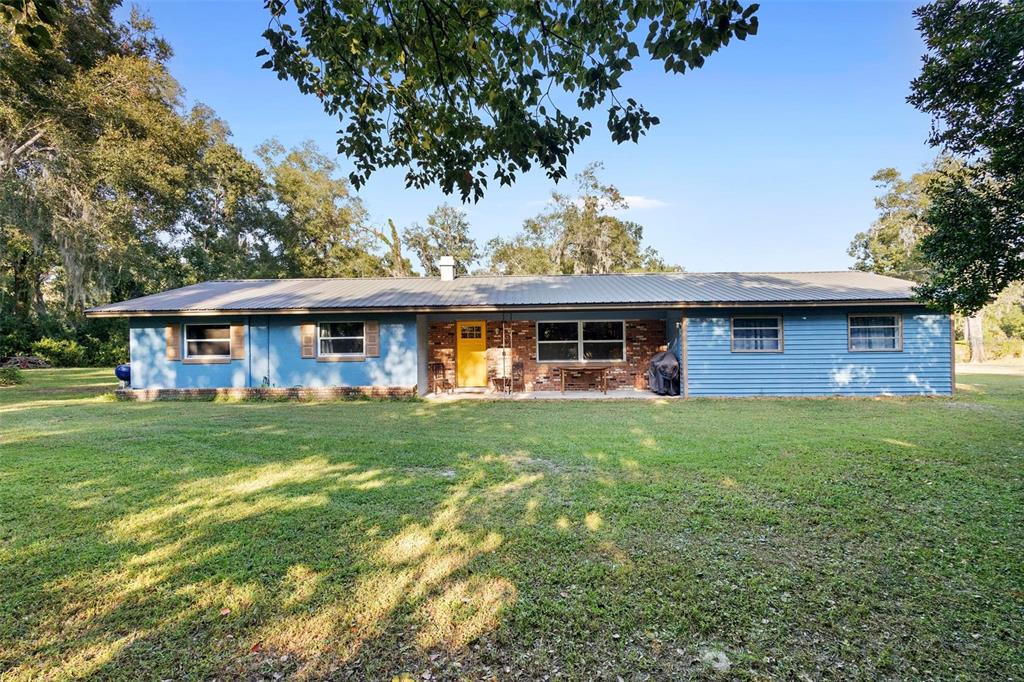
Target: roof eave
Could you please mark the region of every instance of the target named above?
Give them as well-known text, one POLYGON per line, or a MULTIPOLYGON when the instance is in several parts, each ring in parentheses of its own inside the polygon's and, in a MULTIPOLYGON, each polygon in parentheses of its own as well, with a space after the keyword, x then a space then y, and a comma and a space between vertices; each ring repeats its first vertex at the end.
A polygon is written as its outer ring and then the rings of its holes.
POLYGON ((892 305, 903 306, 922 305, 920 301, 907 298, 881 298, 875 299, 796 300, 788 301, 712 301, 621 303, 553 304, 532 304, 449 306, 328 307, 290 308, 127 310, 90 309, 84 312, 89 318, 216 316, 258 315, 306 315, 344 312, 349 313, 483 313, 487 312, 633 309, 680 309, 737 307, 758 308, 867 306, 892 305))

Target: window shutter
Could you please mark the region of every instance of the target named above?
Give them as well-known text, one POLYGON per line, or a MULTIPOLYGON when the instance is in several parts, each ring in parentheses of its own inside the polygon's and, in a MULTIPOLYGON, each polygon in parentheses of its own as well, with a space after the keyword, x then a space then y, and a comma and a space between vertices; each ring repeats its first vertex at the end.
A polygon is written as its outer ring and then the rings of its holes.
POLYGON ((379 321, 366 321, 364 324, 364 355, 367 357, 380 357, 379 321))
POLYGON ((301 358, 316 358, 315 350, 316 336, 316 323, 303 323, 300 328, 301 344, 301 358))
POLYGON ((234 360, 242 360, 246 358, 245 341, 245 325, 241 324, 232 324, 230 329, 231 331, 231 358, 234 360))
POLYGON ((181 361, 181 340, 180 336, 181 326, 178 324, 170 324, 166 326, 165 336, 166 340, 166 359, 174 361, 181 361))

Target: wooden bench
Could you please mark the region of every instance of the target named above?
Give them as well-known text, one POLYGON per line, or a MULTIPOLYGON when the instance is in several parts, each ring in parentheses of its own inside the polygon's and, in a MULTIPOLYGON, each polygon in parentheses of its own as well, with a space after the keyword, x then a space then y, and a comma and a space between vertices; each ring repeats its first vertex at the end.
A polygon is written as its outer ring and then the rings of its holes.
POLYGON ((608 364, 581 363, 572 363, 555 365, 554 368, 559 370, 561 386, 561 392, 565 394, 566 388, 566 377, 569 372, 598 372, 600 376, 599 380, 599 384, 603 393, 607 395, 608 387, 608 371, 615 366, 608 364))

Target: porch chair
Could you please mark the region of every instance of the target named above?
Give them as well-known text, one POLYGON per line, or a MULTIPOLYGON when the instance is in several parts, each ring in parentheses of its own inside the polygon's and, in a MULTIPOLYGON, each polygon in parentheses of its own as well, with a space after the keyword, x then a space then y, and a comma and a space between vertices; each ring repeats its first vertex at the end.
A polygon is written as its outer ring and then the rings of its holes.
POLYGON ((432 392, 437 393, 445 391, 450 393, 454 388, 448 380, 445 364, 442 362, 433 362, 428 364, 429 384, 432 392))
POLYGON ((517 384, 520 388, 521 391, 525 392, 525 367, 523 361, 517 361, 512 363, 509 378, 509 393, 515 393, 517 384))

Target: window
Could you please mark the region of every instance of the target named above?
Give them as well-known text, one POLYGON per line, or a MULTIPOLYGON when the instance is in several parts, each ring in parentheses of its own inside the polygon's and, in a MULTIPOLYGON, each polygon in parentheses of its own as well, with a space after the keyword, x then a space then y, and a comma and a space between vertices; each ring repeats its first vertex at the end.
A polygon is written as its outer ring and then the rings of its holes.
POLYGON ((850 351, 902 351, 902 323, 900 315, 851 315, 848 319, 848 347, 850 351))
POLYGON ((539 362, 591 361, 600 362, 617 362, 625 360, 625 323, 621 321, 597 321, 537 322, 537 357, 539 362))
POLYGON ((363 322, 322 322, 318 324, 319 356, 361 356, 364 352, 365 335, 363 322))
POLYGON ((783 333, 782 318, 777 316, 769 317, 732 317, 731 352, 783 352, 783 333))
POLYGON ((462 325, 460 333, 462 339, 480 339, 482 336, 482 329, 481 325, 462 325))
POLYGON ((184 329, 185 357, 192 359, 231 359, 231 333, 229 324, 185 324, 184 329))

